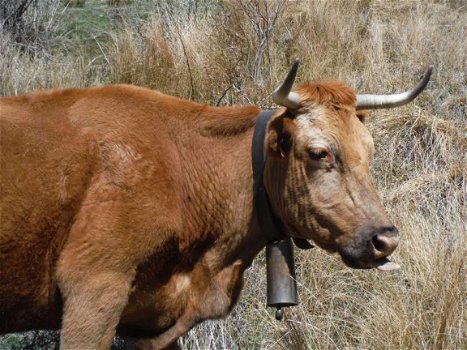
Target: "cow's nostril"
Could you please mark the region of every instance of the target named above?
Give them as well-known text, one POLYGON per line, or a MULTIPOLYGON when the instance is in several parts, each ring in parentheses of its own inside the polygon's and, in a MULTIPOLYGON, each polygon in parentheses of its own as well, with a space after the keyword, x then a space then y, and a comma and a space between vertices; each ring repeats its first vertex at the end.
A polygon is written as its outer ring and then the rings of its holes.
POLYGON ((374 248, 375 248, 375 252, 378 258, 381 257, 385 257, 391 254, 397 247, 399 242, 399 238, 398 233, 396 228, 388 229, 381 233, 373 236, 371 241, 374 248))
POLYGON ((381 252, 384 252, 386 248, 385 242, 382 239, 381 241, 379 235, 377 235, 372 238, 372 242, 375 249, 381 252))

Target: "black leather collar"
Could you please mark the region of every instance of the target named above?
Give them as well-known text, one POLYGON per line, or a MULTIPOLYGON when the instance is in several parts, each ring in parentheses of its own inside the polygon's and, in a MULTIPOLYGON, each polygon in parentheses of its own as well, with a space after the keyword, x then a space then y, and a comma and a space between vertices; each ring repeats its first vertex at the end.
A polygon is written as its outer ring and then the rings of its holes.
POLYGON ((268 242, 278 241, 286 236, 284 231, 282 222, 273 214, 263 181, 264 168, 265 164, 265 154, 264 145, 267 126, 275 111, 276 110, 267 110, 265 111, 261 111, 257 119, 252 142, 252 161, 254 185, 254 200, 255 210, 260 227, 268 242))
MULTIPOLYGON (((265 152, 264 145, 267 126, 276 110, 267 110, 260 112, 256 122, 252 143, 252 158, 253 176, 254 182, 253 187, 255 212, 261 229, 268 243, 278 241, 287 237, 283 224, 280 219, 275 216, 273 212, 265 189, 263 180, 265 161, 265 152)), ((293 240, 296 246, 302 249, 309 249, 314 246, 305 239, 293 237, 293 240)))

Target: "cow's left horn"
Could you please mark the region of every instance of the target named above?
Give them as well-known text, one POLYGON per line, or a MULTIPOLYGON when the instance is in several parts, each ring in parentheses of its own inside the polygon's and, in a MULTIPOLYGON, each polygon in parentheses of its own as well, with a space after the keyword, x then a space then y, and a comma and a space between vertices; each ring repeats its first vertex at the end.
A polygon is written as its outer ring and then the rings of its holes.
POLYGON ((423 91, 430 79, 432 73, 433 67, 429 67, 425 73, 423 79, 419 82, 417 86, 411 90, 402 93, 389 95, 357 95, 356 108, 357 110, 368 109, 374 109, 389 108, 401 106, 410 102, 414 99, 423 91))
POLYGON ((296 59, 291 68, 283 84, 278 87, 272 94, 273 101, 277 104, 292 109, 298 108, 300 99, 298 94, 295 92, 291 92, 292 88, 297 72, 300 60, 296 59))

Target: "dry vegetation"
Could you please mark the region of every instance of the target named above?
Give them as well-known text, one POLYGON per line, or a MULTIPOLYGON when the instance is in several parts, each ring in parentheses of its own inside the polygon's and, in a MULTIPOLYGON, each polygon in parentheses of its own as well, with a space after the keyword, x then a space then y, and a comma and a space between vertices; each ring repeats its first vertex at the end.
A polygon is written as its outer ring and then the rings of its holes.
POLYGON ((81 1, 79 6, 66 8, 68 1, 38 1, 25 13, 21 35, 4 30, 0 34, 0 95, 18 94, 38 89, 116 83, 128 83, 151 87, 177 96, 220 105, 253 103, 270 107, 269 94, 288 69, 292 59, 299 57, 302 63, 298 80, 341 79, 361 92, 388 93, 407 88, 417 81, 426 65, 434 65, 435 71, 427 91, 413 103, 402 108, 372 112, 368 124, 374 136, 377 149, 374 165, 374 176, 385 205, 401 233, 402 242, 394 258, 402 265, 402 272, 388 274, 347 269, 338 259, 317 249, 297 254, 300 306, 287 311, 286 320, 280 323, 274 320, 273 313, 265 308, 265 260, 260 254, 249 271, 241 302, 227 320, 207 322, 199 326, 182 339, 183 348, 190 349, 467 349, 466 222, 466 181, 467 8, 464 1, 292 1, 160 1, 81 1))

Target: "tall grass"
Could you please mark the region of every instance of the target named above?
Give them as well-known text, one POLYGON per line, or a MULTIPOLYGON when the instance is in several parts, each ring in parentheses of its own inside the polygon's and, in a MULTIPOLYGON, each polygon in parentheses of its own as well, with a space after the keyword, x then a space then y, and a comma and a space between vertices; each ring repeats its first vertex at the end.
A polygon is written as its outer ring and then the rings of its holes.
POLYGON ((253 103, 266 107, 271 105, 269 94, 283 77, 293 59, 299 57, 302 63, 298 80, 341 79, 361 92, 387 93, 409 88, 418 80, 427 65, 434 65, 435 71, 429 87, 415 102, 401 108, 372 112, 367 121, 377 148, 373 171, 376 183, 386 208, 401 233, 401 244, 394 257, 402 266, 402 272, 390 274, 347 269, 337 258, 318 249, 297 253, 297 279, 299 283, 300 305, 287 311, 285 321, 275 322, 272 310, 265 309, 265 260, 261 253, 246 274, 246 286, 241 300, 227 320, 204 322, 182 339, 183 348, 191 349, 467 349, 466 226, 466 130, 467 59, 466 6, 460 1, 311 1, 295 2, 231 1, 222 3, 207 1, 134 2, 128 1, 104 3, 88 0, 82 9, 62 9, 61 15, 82 16, 88 6, 99 6, 109 19, 106 25, 87 29, 93 40, 85 39, 54 25, 55 39, 39 53, 21 49, 4 32, 0 37, 0 94, 17 94, 43 88, 128 83, 145 86, 178 96, 219 105, 253 103))

